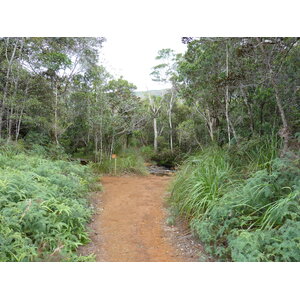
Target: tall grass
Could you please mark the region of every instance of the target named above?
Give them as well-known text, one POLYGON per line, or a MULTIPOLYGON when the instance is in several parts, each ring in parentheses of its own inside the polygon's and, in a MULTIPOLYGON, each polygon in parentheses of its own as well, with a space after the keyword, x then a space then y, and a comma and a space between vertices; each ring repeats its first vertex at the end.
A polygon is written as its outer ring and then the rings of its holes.
POLYGON ((233 145, 228 149, 228 153, 230 158, 230 164, 238 170, 248 173, 254 172, 269 167, 271 162, 278 156, 281 145, 281 141, 279 139, 276 135, 266 135, 261 137, 254 137, 250 140, 246 140, 242 141, 238 144, 233 145))
MULTIPOLYGON (((177 175, 173 183, 170 202, 175 212, 188 218, 192 229, 204 243, 206 251, 221 260, 246 261, 300 261, 300 162, 297 160, 273 158, 272 149, 266 150, 264 154, 258 154, 259 163, 254 161, 254 152, 249 154, 250 159, 242 162, 232 162, 232 153, 218 149, 208 149, 187 160, 177 175), (245 179, 244 169, 248 172, 245 179), (255 171, 249 172, 253 167, 255 171)), ((264 149, 264 144, 263 146, 256 149, 264 149)))
POLYGON ((117 159, 112 159, 109 157, 105 158, 102 162, 98 163, 92 163, 91 165, 92 169, 101 174, 119 175, 128 174, 147 175, 148 173, 147 169, 144 162, 143 158, 139 151, 133 149, 129 149, 117 155, 117 159))
POLYGON ((171 203, 177 209, 178 213, 188 218, 200 218, 207 214, 213 206, 217 205, 220 198, 229 188, 233 181, 232 175, 233 175, 232 169, 227 161, 228 159, 225 151, 217 148, 210 148, 203 151, 198 155, 189 158, 184 164, 176 176, 172 186, 172 194, 171 203))

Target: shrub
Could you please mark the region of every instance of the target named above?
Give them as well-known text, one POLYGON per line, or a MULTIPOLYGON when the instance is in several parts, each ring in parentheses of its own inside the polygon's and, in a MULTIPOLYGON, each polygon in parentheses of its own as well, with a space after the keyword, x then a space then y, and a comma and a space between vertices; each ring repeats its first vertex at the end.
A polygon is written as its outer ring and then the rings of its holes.
POLYGON ((158 152, 153 154, 151 158, 151 160, 155 161, 156 162, 158 166, 164 166, 168 168, 172 168, 176 166, 181 162, 182 162, 183 156, 183 155, 178 149, 174 149, 172 152, 170 149, 163 149, 165 150, 161 150, 158 152))
POLYGON ((133 174, 144 175, 148 174, 148 172, 143 159, 141 155, 138 151, 134 150, 128 150, 124 151, 117 156, 116 165, 116 173, 115 170, 115 159, 105 158, 102 162, 98 163, 90 163, 92 169, 101 174, 119 175, 126 174, 133 174))
POLYGON ((172 190, 171 204, 176 208, 178 213, 188 217, 193 230, 204 243, 206 251, 222 260, 245 261, 300 261, 299 243, 300 239, 300 176, 299 161, 287 159, 275 159, 268 164, 267 168, 252 173, 248 179, 235 181, 233 175, 237 172, 228 166, 225 152, 218 152, 209 151, 186 162, 175 179, 172 190))
POLYGON ((226 160, 226 153, 219 149, 211 148, 193 157, 190 157, 184 164, 176 176, 172 186, 172 196, 171 201, 172 205, 176 207, 180 214, 186 216, 187 218, 196 217, 200 217, 208 212, 216 203, 225 192, 231 183, 232 172, 231 168, 226 160))
POLYGON ((150 162, 152 157, 153 157, 155 153, 153 147, 149 146, 144 146, 140 148, 140 152, 145 161, 150 162))
POLYGON ((74 252, 78 246, 87 243, 89 239, 85 226, 90 219, 92 212, 87 201, 84 197, 89 190, 89 184, 94 181, 92 173, 89 169, 78 164, 64 161, 51 161, 38 156, 30 156, 23 153, 11 156, 0 154, 0 261, 27 261, 70 260, 76 256, 74 252))
POLYGON ((277 136, 270 136, 266 135, 261 137, 253 137, 249 140, 242 140, 237 144, 232 145, 228 150, 231 165, 237 168, 242 168, 244 172, 246 168, 249 173, 265 168, 269 166, 271 161, 275 159, 278 155, 281 144, 277 136))

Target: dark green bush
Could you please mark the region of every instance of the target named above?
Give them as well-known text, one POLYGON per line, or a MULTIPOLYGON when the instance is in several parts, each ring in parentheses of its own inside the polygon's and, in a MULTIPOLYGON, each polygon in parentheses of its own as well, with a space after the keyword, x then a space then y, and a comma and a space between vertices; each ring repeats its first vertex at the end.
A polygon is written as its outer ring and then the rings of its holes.
POLYGON ((183 158, 183 154, 177 149, 175 149, 172 151, 169 149, 163 149, 152 155, 151 160, 155 161, 158 166, 164 166, 168 168, 172 168, 176 166, 182 162, 183 158))
POLYGON ((152 146, 144 146, 140 148, 140 152, 145 161, 150 162, 152 157, 153 157, 155 152, 154 151, 154 150, 152 146))

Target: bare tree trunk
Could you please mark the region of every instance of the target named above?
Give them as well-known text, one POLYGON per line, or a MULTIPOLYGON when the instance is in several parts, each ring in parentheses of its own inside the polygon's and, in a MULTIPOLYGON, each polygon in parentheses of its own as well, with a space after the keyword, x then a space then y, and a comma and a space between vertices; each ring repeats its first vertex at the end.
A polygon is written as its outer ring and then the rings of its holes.
POLYGON ((98 162, 98 136, 96 131, 95 134, 94 142, 95 146, 95 162, 98 162))
POLYGON ((260 133, 259 131, 260 135, 261 136, 262 136, 264 132, 263 131, 263 124, 264 110, 265 102, 261 102, 260 105, 260 133))
POLYGON ((17 122, 16 123, 16 131, 15 140, 17 141, 19 136, 21 125, 23 114, 25 107, 25 103, 24 103, 26 100, 28 93, 29 84, 27 81, 26 85, 24 97, 24 99, 21 109, 19 117, 17 122))
POLYGON ((157 140, 158 136, 157 125, 157 120, 155 116, 153 119, 154 136, 154 151, 157 152, 158 145, 157 140))
POLYGON ((151 97, 150 93, 148 93, 149 102, 151 111, 152 112, 153 120, 154 139, 154 151, 157 152, 158 146, 158 142, 157 140, 158 136, 157 121, 157 117, 158 113, 161 108, 161 105, 157 107, 156 107, 155 103, 151 97))
POLYGON ((206 124, 205 124, 207 128, 212 142, 214 141, 214 128, 215 118, 212 118, 211 115, 210 111, 208 107, 205 108, 204 112, 202 112, 195 104, 195 108, 197 111, 201 116, 204 120, 206 124))
POLYGON ((114 147, 114 143, 115 135, 113 132, 112 138, 110 150, 110 161, 112 158, 113 151, 114 147))
POLYGON ((7 38, 6 54, 6 58, 8 62, 5 85, 3 91, 3 95, 1 104, 0 109, 0 138, 2 138, 2 125, 4 112, 6 99, 7 97, 9 83, 9 79, 12 66, 12 63, 14 59, 18 42, 17 40, 14 46, 13 51, 9 60, 7 54, 7 49, 9 45, 9 38, 7 38))
MULTIPOLYGON (((87 113, 88 125, 87 140, 88 145, 90 141, 90 133, 91 129, 90 118, 91 113, 90 112, 90 100, 88 96, 87 99, 87 113)), ((96 100, 97 102, 97 97, 96 100)))
MULTIPOLYGON (((13 140, 12 139, 12 127, 14 111, 14 105, 15 104, 11 103, 10 114, 8 117, 8 134, 7 141, 13 140)), ((15 80, 14 92, 13 94, 12 101, 15 101, 16 99, 17 92, 19 80, 19 78, 18 76, 15 80)))
POLYGON ((173 151, 173 133, 172 118, 172 114, 174 93, 173 89, 172 87, 171 94, 171 98, 169 104, 169 111, 168 109, 169 121, 170 137, 170 149, 172 153, 173 151))
MULTIPOLYGON (((227 125, 228 139, 229 146, 230 146, 231 140, 230 128, 229 111, 229 90, 228 83, 226 83, 225 94, 225 113, 227 125)), ((228 45, 226 42, 226 78, 228 81, 229 71, 229 60, 228 45)))
POLYGON ((271 82, 273 86, 275 92, 275 96, 276 102, 281 118, 281 119, 283 126, 279 133, 281 137, 282 137, 284 141, 284 145, 282 150, 282 154, 286 153, 288 149, 289 146, 290 134, 289 128, 286 117, 283 107, 282 102, 279 96, 279 92, 275 81, 273 76, 273 72, 270 66, 270 76, 271 82))
POLYGON ((100 113, 101 113, 100 120, 100 162, 102 162, 103 158, 103 108, 101 104, 101 108, 100 113))
POLYGON ((212 143, 214 140, 214 125, 213 118, 211 116, 210 111, 207 107, 206 112, 207 117, 205 118, 207 123, 209 133, 212 143))
POLYGON ((7 140, 8 142, 11 141, 12 137, 11 139, 12 131, 12 120, 14 112, 13 106, 12 108, 11 106, 10 113, 10 114, 8 118, 8 133, 7 140))
POLYGON ((243 88, 241 86, 240 89, 242 93, 243 99, 247 109, 248 115, 250 122, 250 129, 252 134, 254 134, 254 121, 253 112, 251 107, 247 99, 246 93, 245 92, 243 88))
POLYGON ((59 145, 58 136, 58 94, 57 83, 55 83, 55 99, 54 116, 54 134, 55 140, 57 145, 59 145))
POLYGON ((99 161, 102 162, 103 158, 103 140, 102 131, 102 127, 100 130, 100 156, 99 161))
POLYGON ((22 107, 18 121, 16 127, 16 135, 15 140, 18 141, 18 139, 20 131, 22 119, 23 115, 24 107, 22 107))
POLYGON ((238 138, 234 127, 231 121, 229 119, 231 129, 235 140, 237 143, 238 139, 238 138))

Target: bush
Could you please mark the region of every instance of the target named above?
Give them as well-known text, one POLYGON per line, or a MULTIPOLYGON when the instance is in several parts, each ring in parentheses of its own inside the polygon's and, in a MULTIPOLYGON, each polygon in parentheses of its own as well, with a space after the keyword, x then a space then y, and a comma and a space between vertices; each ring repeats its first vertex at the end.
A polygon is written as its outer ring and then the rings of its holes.
POLYGON ((242 140, 237 144, 232 145, 228 148, 228 152, 230 159, 230 163, 236 168, 241 168, 245 171, 250 173, 267 167, 271 164, 269 163, 278 156, 281 143, 277 136, 266 136, 268 135, 260 137, 252 137, 251 140, 242 140))
POLYGON ((155 153, 153 147, 149 146, 144 146, 140 148, 140 152, 142 156, 145 161, 150 162, 155 153))
POLYGON ((276 158, 262 169, 253 173, 246 180, 234 180, 240 174, 228 164, 229 157, 224 152, 216 150, 202 153, 198 156, 187 161, 181 169, 174 181, 172 191, 171 204, 178 213, 189 218, 191 227, 197 236, 203 241, 206 251, 222 260, 245 261, 300 261, 300 177, 299 160, 283 159, 276 158))
POLYGON ((183 159, 183 155, 178 149, 174 149, 172 152, 170 149, 164 149, 152 155, 151 160, 155 161, 156 162, 158 166, 163 166, 169 168, 173 168, 179 164, 183 159))
POLYGON ((115 170, 115 159, 105 158, 102 162, 98 163, 90 163, 92 169, 101 174, 119 175, 126 174, 130 174, 147 175, 148 172, 143 159, 141 155, 138 151, 134 150, 128 150, 121 153, 117 156, 116 165, 116 173, 115 170))
POLYGON ((220 149, 212 148, 206 150, 195 156, 190 158, 184 163, 179 172, 178 172, 172 185, 172 194, 171 203, 180 214, 188 218, 199 218, 206 214, 218 202, 221 197, 227 190, 231 183, 232 170, 226 159, 226 153, 220 149))
POLYGON ((84 197, 89 190, 89 184, 94 181, 92 173, 89 169, 78 164, 64 161, 51 161, 38 156, 30 156, 23 153, 10 156, 0 154, 0 261, 29 261, 68 260, 75 257, 75 251, 79 245, 83 245, 89 241, 86 225, 90 218, 92 213, 87 201, 84 197))
POLYGON ((35 131, 31 131, 26 134, 25 138, 24 138, 27 145, 38 145, 45 146, 51 143, 50 136, 44 133, 34 132, 35 131))

